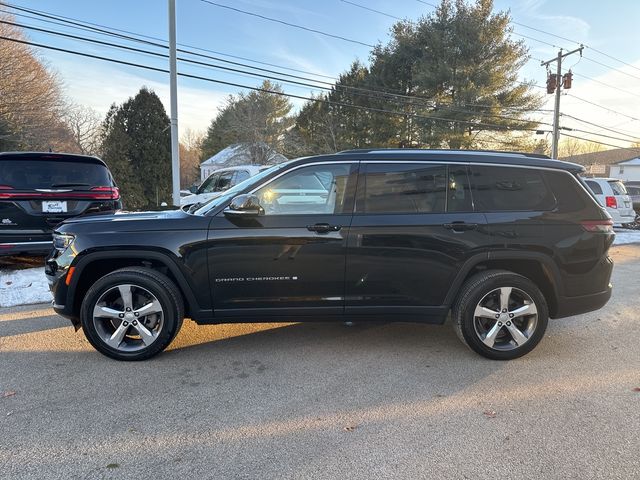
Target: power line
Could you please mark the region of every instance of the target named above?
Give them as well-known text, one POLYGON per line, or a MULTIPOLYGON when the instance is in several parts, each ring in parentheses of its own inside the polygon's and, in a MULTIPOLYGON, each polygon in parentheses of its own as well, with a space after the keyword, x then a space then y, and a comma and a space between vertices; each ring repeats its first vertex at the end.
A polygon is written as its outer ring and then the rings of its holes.
MULTIPOLYGON (((14 6, 0 2, 0 5, 52 19, 58 20, 56 21, 47 20, 22 14, 13 14, 44 22, 71 28, 76 28, 85 31, 92 31, 162 48, 167 49, 166 40, 125 30, 85 21, 37 10, 14 6), (163 42, 163 44, 142 40, 131 35, 142 37, 163 42), (112 31, 123 32, 130 35, 124 35, 112 31), (66 25, 68 23, 74 26, 66 25)), ((335 85, 332 83, 298 76, 231 61, 220 58, 198 53, 183 49, 178 49, 179 52, 195 56, 231 64, 242 66, 256 70, 282 75, 328 85, 335 85)), ((285 70, 296 71, 300 73, 327 78, 339 82, 337 78, 315 73, 290 68, 283 66, 206 49, 186 44, 178 44, 196 50, 205 51, 232 58, 236 58, 255 63, 271 66, 285 70)), ((536 111, 541 112, 551 110, 539 109, 533 109, 472 103, 462 105, 485 108, 499 108, 506 110, 532 112, 536 111)), ((369 91, 378 93, 399 92, 386 86, 381 89, 367 88, 339 84, 335 87, 369 91)), ((420 98, 431 100, 431 98, 415 95, 396 94, 396 96, 408 98, 420 98)), ((545 87, 529 82, 516 82, 523 85, 544 89, 545 87)))
POLYGON ((617 68, 611 67, 611 66, 601 62, 588 57, 582 57, 586 60, 599 65, 623 74, 633 78, 637 80, 640 80, 640 76, 637 76, 629 73, 617 68))
POLYGON ((201 2, 247 15, 259 18, 265 20, 285 25, 291 27, 322 35, 328 37, 341 40, 352 43, 373 48, 374 45, 342 36, 325 32, 312 28, 288 22, 278 19, 251 12, 234 7, 217 3, 210 0, 201 0, 201 2))
POLYGON ((602 109, 618 115, 623 116, 632 120, 633 121, 640 121, 640 118, 634 117, 629 115, 612 109, 608 107, 603 106, 594 102, 577 96, 569 93, 565 93, 565 95, 578 100, 592 105, 602 109))
POLYGON ((572 138, 580 140, 598 144, 605 146, 608 146, 613 147, 619 149, 623 149, 639 151, 640 153, 640 149, 635 147, 624 147, 617 145, 612 144, 589 139, 582 137, 569 134, 565 133, 561 133, 561 135, 572 138))
MULTIPOLYGON (((178 73, 178 75, 189 78, 241 88, 293 98, 324 103, 330 105, 351 108, 368 112, 373 112, 384 113, 402 117, 420 118, 425 120, 468 125, 472 127, 481 127, 509 131, 522 131, 537 132, 537 129, 516 127, 454 119, 434 116, 417 115, 409 113, 370 107, 355 105, 323 99, 292 94, 280 91, 255 87, 187 73, 178 73)), ((53 46, 4 36, 0 36, 0 39, 75 55, 144 69, 162 73, 169 73, 168 70, 141 64, 83 52, 53 46)))
POLYGON ((344 3, 350 4, 359 8, 373 12, 387 17, 402 21, 403 19, 399 17, 368 7, 348 0, 339 0, 344 3))
MULTIPOLYGON (((618 134, 630 137, 630 140, 624 140, 627 141, 636 141, 640 139, 640 135, 636 136, 624 133, 620 131, 585 120, 568 114, 562 113, 561 116, 567 117, 579 122, 593 126, 605 130, 618 134)), ((572 129, 578 131, 580 130, 572 129)))
MULTIPOLYGON (((429 100, 429 105, 419 101, 418 103, 431 107, 435 106, 431 98, 414 95, 403 95, 393 94, 381 91, 339 84, 335 84, 324 81, 288 74, 228 60, 192 52, 182 49, 177 49, 182 53, 190 54, 261 71, 327 85, 332 88, 315 85, 311 85, 304 83, 267 75, 259 75, 255 73, 207 63, 199 62, 181 57, 180 60, 207 67, 216 68, 242 74, 258 76, 291 84, 307 86, 326 90, 339 89, 355 90, 354 95, 372 96, 362 92, 371 92, 375 94, 374 98, 379 99, 379 94, 400 98, 404 100, 429 100)), ((85 37, 80 37, 66 33, 58 32, 28 25, 3 21, 2 23, 11 24, 20 27, 71 38, 82 41, 86 41, 108 46, 129 50, 148 55, 161 56, 160 54, 117 44, 110 43, 85 37)), ((464 104, 460 106, 477 106, 483 108, 499 108, 507 110, 522 111, 526 113, 534 111, 526 108, 520 109, 513 107, 505 107, 493 105, 473 104, 464 104)), ((463 113, 478 114, 499 118, 510 119, 515 121, 530 122, 528 120, 490 113, 456 110, 463 113)), ((141 42, 166 49, 165 45, 145 41, 141 42)), ((133 37, 124 36, 129 39, 138 40, 133 37)), ((111 33, 104 30, 100 30, 101 33, 111 33)))

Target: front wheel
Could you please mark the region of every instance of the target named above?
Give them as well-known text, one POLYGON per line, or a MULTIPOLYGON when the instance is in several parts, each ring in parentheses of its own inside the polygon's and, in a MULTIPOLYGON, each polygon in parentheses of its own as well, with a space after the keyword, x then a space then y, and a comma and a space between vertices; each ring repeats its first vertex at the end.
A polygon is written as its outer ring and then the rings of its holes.
POLYGON ((81 307, 81 322, 84 334, 88 340, 97 350, 105 355, 118 360, 142 360, 150 358, 165 349, 179 331, 184 315, 184 309, 180 292, 168 277, 150 269, 130 267, 115 271, 101 278, 88 290, 81 307))
POLYGON ((548 322, 548 307, 544 297, 537 286, 527 278, 507 271, 486 271, 473 276, 464 284, 453 308, 452 315, 454 327, 460 339, 473 350, 489 359, 506 360, 517 358, 530 352, 544 336, 548 322))

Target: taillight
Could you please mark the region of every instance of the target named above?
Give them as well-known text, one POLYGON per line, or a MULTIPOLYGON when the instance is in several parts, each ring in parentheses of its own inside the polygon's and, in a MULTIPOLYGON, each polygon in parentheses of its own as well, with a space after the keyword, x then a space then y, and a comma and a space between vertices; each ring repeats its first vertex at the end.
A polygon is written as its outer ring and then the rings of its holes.
POLYGON ((608 219, 606 220, 592 220, 582 221, 581 224, 584 229, 589 232, 606 233, 613 233, 613 219, 608 219))
POLYGON ((91 188, 91 192, 100 192, 91 195, 92 198, 98 199, 102 199, 115 200, 119 199, 119 189, 116 187, 99 186, 91 188))
POLYGON ((605 201, 606 207, 608 208, 612 208, 617 209, 617 202, 615 197, 613 196, 606 196, 605 201))

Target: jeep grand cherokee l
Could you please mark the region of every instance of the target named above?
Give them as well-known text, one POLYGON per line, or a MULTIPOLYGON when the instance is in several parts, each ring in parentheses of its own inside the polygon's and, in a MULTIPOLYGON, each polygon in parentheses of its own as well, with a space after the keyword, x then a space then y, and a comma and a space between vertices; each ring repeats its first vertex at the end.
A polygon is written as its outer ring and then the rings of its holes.
POLYGON ((25 152, 9 153, 0 153, 0 255, 26 254, 48 254, 52 248, 52 233, 55 226, 68 218, 92 212, 112 212, 122 207, 118 190, 110 173, 103 161, 95 157, 69 154, 25 152))
POLYGON ((120 360, 147 359, 164 349, 175 337, 185 316, 199 323, 374 320, 444 323, 449 314, 459 338, 477 353, 493 359, 512 359, 528 353, 543 338, 548 318, 560 318, 601 308, 610 298, 612 263, 607 254, 614 238, 611 219, 580 180, 582 166, 523 154, 424 150, 359 150, 289 161, 259 173, 193 212, 176 211, 126 214, 72 219, 59 226, 54 237, 55 250, 45 265, 54 298, 54 310, 70 319, 98 351, 120 360))

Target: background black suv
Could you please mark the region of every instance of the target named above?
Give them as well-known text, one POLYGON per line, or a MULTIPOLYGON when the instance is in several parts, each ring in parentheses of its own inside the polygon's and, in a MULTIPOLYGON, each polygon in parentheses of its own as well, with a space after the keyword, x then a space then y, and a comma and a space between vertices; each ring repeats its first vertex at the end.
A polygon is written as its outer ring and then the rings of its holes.
POLYGON ((607 254, 614 237, 612 221, 579 179, 582 166, 527 155, 484 152, 383 150, 358 151, 294 160, 263 171, 191 213, 180 211, 130 214, 74 219, 61 224, 55 236, 56 253, 48 260, 46 270, 55 299, 55 311, 70 318, 100 352, 117 359, 145 359, 164 349, 178 332, 184 315, 199 323, 328 320, 374 320, 443 323, 450 312, 459 337, 476 352, 493 359, 511 359, 529 352, 543 337, 548 320, 601 308, 610 298, 612 263, 607 254))
POLYGON ((45 254, 51 251, 52 232, 56 225, 68 218, 88 213, 103 212, 112 212, 122 207, 118 190, 106 164, 98 158, 90 156, 50 153, 20 152, 22 153, 0 153, 0 255, 27 254, 45 254))

